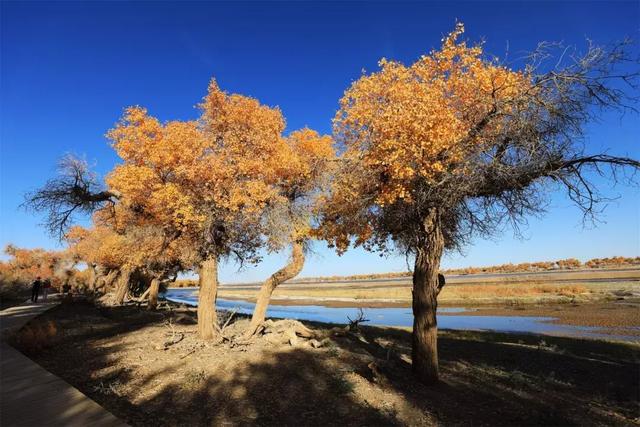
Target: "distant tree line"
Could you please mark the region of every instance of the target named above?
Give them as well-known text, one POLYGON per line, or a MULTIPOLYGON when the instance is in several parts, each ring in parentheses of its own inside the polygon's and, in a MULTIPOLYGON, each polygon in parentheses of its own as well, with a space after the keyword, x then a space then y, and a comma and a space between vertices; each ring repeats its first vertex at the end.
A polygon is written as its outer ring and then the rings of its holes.
MULTIPOLYGON (((583 263, 579 260, 574 258, 565 259, 554 261, 542 261, 538 262, 514 264, 510 263, 495 266, 479 267, 469 267, 441 270, 441 273, 448 275, 467 274, 498 273, 509 273, 528 272, 547 271, 606 268, 636 266, 640 266, 640 257, 629 257, 616 256, 608 258, 597 258, 591 259, 583 263)), ((329 282, 359 280, 386 279, 409 277, 413 276, 411 271, 397 272, 363 274, 339 276, 340 275, 311 277, 303 277, 289 281, 295 283, 306 283, 329 282)), ((177 287, 186 287, 197 286, 197 281, 186 279, 178 279, 175 285, 177 287)))

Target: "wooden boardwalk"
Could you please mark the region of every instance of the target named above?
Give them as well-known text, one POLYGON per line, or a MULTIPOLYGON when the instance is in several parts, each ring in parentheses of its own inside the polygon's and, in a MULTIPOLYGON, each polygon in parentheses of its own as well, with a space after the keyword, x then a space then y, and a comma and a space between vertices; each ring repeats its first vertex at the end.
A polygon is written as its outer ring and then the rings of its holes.
POLYGON ((29 302, 0 311, 0 427, 19 426, 32 426, 36 427, 51 426, 123 426, 127 425, 75 388, 43 368, 8 344, 5 339, 10 334, 38 315, 55 306, 56 302, 33 304, 29 302))

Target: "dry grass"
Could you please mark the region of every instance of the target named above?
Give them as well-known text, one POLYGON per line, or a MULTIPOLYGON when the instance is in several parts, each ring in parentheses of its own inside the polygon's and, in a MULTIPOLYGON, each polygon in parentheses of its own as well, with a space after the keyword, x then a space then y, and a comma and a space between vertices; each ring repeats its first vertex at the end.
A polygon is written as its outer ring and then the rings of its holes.
POLYGON ((22 329, 20 334, 15 337, 15 343, 18 347, 26 349, 31 352, 39 351, 52 346, 57 342, 60 337, 60 332, 58 327, 54 321, 50 320, 43 323, 37 323, 31 322, 22 329))
MULTIPOLYGON (((491 298, 495 299, 521 297, 567 297, 571 298, 579 296, 587 298, 594 294, 602 294, 601 290, 606 291, 602 284, 537 284, 496 284, 474 285, 458 285, 445 287, 439 297, 440 302, 456 300, 481 300, 491 298)), ((276 289, 273 296, 274 299, 304 299, 329 300, 354 299, 358 301, 375 300, 411 301, 411 286, 397 286, 369 288, 351 286, 339 287, 317 287, 311 288, 297 287, 276 289)), ((227 288, 219 291, 219 296, 223 298, 227 297, 249 299, 254 299, 257 293, 255 290, 238 290, 227 288)))
POLYGON ((586 286, 578 285, 486 285, 480 286, 466 285, 444 288, 441 297, 443 299, 454 297, 466 298, 481 297, 507 297, 530 296, 555 295, 559 296, 574 297, 581 294, 589 293, 590 291, 586 286))
MULTIPOLYGON (((621 265, 584 269, 532 269, 517 271, 511 271, 507 268, 494 271, 486 270, 473 271, 468 269, 452 270, 447 270, 443 272, 447 278, 447 283, 453 284, 472 283, 520 283, 565 280, 622 279, 640 279, 640 268, 634 264, 621 264, 621 265), (614 271, 610 269, 619 267, 620 271, 614 271)), ((389 279, 389 284, 396 284, 411 281, 411 274, 407 272, 397 273, 365 274, 361 275, 316 277, 305 277, 292 280, 282 286, 299 286, 304 287, 312 285, 333 286, 339 286, 356 281, 365 284, 369 281, 380 284, 385 283, 384 279, 389 279)), ((198 279, 178 279, 171 287, 181 288, 186 287, 198 287, 198 279)), ((248 286, 259 286, 260 282, 242 284, 248 286)))

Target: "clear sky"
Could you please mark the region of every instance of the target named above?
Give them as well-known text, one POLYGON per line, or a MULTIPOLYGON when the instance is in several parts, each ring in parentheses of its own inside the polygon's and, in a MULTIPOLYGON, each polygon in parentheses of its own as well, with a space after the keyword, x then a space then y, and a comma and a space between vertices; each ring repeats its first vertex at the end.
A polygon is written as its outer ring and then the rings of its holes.
MULTIPOLYGON (((38 225, 43 219, 18 209, 25 192, 38 187, 54 174, 56 160, 65 153, 84 155, 102 175, 118 161, 103 135, 117 121, 125 106, 142 105, 162 120, 195 118, 198 112, 194 107, 205 93, 208 81, 214 75, 225 90, 246 94, 282 109, 290 130, 307 125, 327 134, 341 94, 363 69, 373 71, 381 57, 409 62, 439 45, 442 36, 452 29, 457 19, 465 23, 467 39, 485 39, 488 53, 516 57, 534 48, 539 41, 563 41, 584 46, 586 37, 602 44, 628 36, 639 39, 640 2, 425 2, 421 3, 347 2, 210 3, 200 2, 1 2, 0 109, 0 244, 13 243, 23 247, 58 246, 38 225)), ((582 259, 615 255, 640 255, 639 190, 623 186, 611 189, 608 182, 601 182, 608 195, 620 197, 606 208, 597 228, 583 228, 580 213, 559 193, 549 194, 548 214, 541 218, 531 218, 521 240, 508 229, 493 241, 476 240, 463 254, 447 254, 443 267, 483 265, 574 257, 582 259)), ((384 258, 355 249, 340 258, 318 242, 301 275, 335 275, 406 270, 404 257, 384 258)), ((587 150, 640 158, 638 115, 609 115, 589 127, 587 150)), ((221 268, 222 281, 260 280, 282 264, 286 255, 268 256, 260 266, 238 272, 232 264, 221 268)))

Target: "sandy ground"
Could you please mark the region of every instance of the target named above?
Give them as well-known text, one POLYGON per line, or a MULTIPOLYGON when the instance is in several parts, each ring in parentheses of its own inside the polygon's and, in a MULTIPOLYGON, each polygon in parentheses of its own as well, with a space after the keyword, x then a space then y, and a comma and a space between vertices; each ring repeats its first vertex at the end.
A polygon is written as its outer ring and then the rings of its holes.
MULTIPOLYGON (((204 425, 497 425, 639 425, 640 349, 637 345, 541 336, 466 332, 441 332, 439 342, 442 383, 428 388, 413 381, 410 368, 410 334, 405 330, 365 327, 361 331, 333 335, 318 349, 303 344, 292 346, 265 335, 248 346, 202 344, 196 337, 192 310, 174 309, 152 313, 133 307, 97 308, 87 302, 66 303, 26 326, 16 340, 18 347, 45 367, 69 382, 133 426, 204 425), (35 343, 28 339, 45 324, 47 332, 35 343)), ((226 336, 242 332, 248 320, 235 316, 225 331, 226 336)), ((333 325, 307 324, 317 334, 327 337, 333 325)))

